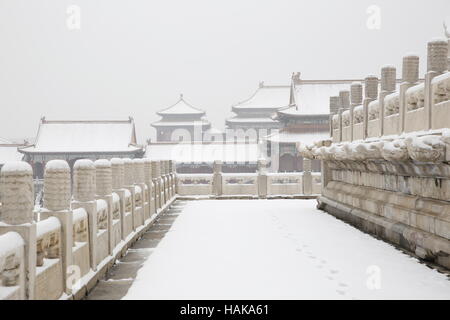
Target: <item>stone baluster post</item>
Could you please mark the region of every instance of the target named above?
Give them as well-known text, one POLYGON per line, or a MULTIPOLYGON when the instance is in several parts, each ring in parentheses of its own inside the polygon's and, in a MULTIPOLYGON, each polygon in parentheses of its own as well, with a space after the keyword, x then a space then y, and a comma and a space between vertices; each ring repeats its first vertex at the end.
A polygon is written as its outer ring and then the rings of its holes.
POLYGON ((173 183, 171 171, 171 162, 172 161, 168 160, 166 162, 166 168, 167 166, 166 172, 167 170, 168 189, 168 196, 167 200, 169 201, 172 198, 173 194, 173 188, 172 183, 173 183))
POLYGON ((355 82, 351 84, 350 91, 350 116, 351 134, 350 141, 354 141, 354 108, 362 104, 362 94, 363 88, 361 83, 359 82, 355 82))
POLYGON ((311 164, 311 160, 307 158, 303 158, 303 169, 304 169, 302 182, 303 180, 303 194, 306 195, 311 195, 312 193, 312 183, 311 164))
POLYGON ((350 92, 347 90, 341 90, 339 93, 339 95, 340 103, 339 103, 341 108, 345 110, 349 109, 350 107, 350 92))
POLYGON ((155 212, 154 186, 152 179, 152 164, 151 166, 152 161, 150 159, 146 158, 144 160, 144 174, 145 182, 147 186, 147 194, 149 205, 149 218, 153 217, 152 216, 155 212))
POLYGON ((380 120, 380 136, 384 136, 384 127, 385 113, 384 100, 386 96, 394 92, 396 88, 396 67, 388 65, 381 68, 381 89, 379 95, 380 120))
POLYGON ((135 198, 134 173, 133 161, 129 158, 125 158, 124 160, 123 158, 124 164, 124 188, 128 190, 130 192, 131 196, 131 204, 132 202, 131 209, 132 216, 131 227, 134 232, 135 230, 135 208, 136 210, 135 198))
POLYGON ((425 99, 424 103, 425 113, 425 120, 427 125, 426 129, 432 129, 433 125, 432 124, 433 114, 432 116, 433 96, 432 87, 431 83, 433 78, 447 71, 448 47, 448 40, 443 38, 436 38, 428 43, 427 68, 427 73, 425 76, 425 99))
POLYGON ((124 178, 124 163, 122 159, 118 158, 112 158, 111 161, 112 183, 112 187, 113 191, 117 194, 120 200, 120 215, 117 217, 112 217, 115 219, 120 219, 120 239, 124 241, 126 237, 125 230, 126 232, 125 221, 125 199, 124 178))
POLYGON ((156 214, 161 207, 162 207, 161 202, 161 180, 160 175, 161 177, 160 165, 160 161, 151 160, 153 161, 151 162, 152 168, 152 177, 155 190, 155 212, 156 214))
POLYGON ((96 199, 100 199, 105 200, 108 206, 107 228, 108 232, 108 253, 112 255, 114 247, 113 220, 113 198, 112 194, 113 190, 112 185, 112 167, 110 161, 105 159, 95 160, 94 164, 96 169, 96 199))
POLYGON ((90 264, 91 268, 95 271, 97 270, 97 235, 98 231, 97 210, 97 203, 95 198, 96 192, 96 172, 94 163, 90 160, 86 159, 80 159, 75 162, 73 169, 73 194, 72 209, 83 208, 86 210, 88 216, 89 238, 90 264))
POLYGON ((37 261, 37 241, 36 224, 33 218, 34 196, 33 174, 31 166, 25 162, 8 162, 2 166, 0 174, 0 200, 2 204, 0 218, 0 234, 4 234, 11 231, 19 233, 23 239, 25 244, 25 263, 26 282, 25 284, 26 298, 32 301, 35 297, 36 261, 37 261))
POLYGON ((168 199, 167 196, 168 181, 167 180, 167 169, 166 160, 161 160, 160 164, 161 168, 161 172, 162 186, 162 192, 161 197, 162 201, 162 205, 163 207, 166 203, 168 199))
POLYGON ((158 163, 158 167, 159 171, 158 172, 159 190, 159 194, 160 208, 164 207, 165 201, 164 192, 165 194, 165 190, 164 171, 164 165, 162 160, 159 160, 158 163))
POLYGON ((167 160, 166 166, 167 164, 167 169, 168 187, 168 200, 170 200, 172 198, 173 194, 173 188, 172 183, 173 185, 172 173, 172 169, 171 160, 167 160))
POLYGON ((268 184, 267 165, 267 161, 264 159, 260 159, 257 161, 258 175, 257 180, 258 196, 261 198, 266 198, 268 194, 268 184))
POLYGON ((330 102, 329 106, 330 110, 330 117, 329 121, 330 125, 330 137, 334 138, 333 137, 334 133, 333 123, 332 120, 334 115, 337 114, 338 114, 340 106, 339 107, 340 100, 339 96, 331 96, 330 98, 330 102))
POLYGON ((71 285, 67 282, 69 268, 73 263, 73 249, 74 244, 73 239, 73 215, 70 207, 71 197, 71 177, 70 168, 67 162, 63 160, 51 160, 46 165, 44 173, 44 190, 43 207, 40 212, 40 219, 43 220, 51 217, 55 217, 60 221, 61 227, 61 249, 61 259, 63 271, 63 282, 66 294, 71 294, 72 290, 71 285))
POLYGON ((165 198, 165 204, 168 202, 169 198, 169 171, 168 160, 164 160, 163 162, 164 170, 165 190, 164 196, 165 198))
POLYGON ((337 114, 339 110, 340 106, 340 97, 338 96, 331 96, 330 99, 330 114, 337 114))
POLYGON ((145 221, 150 218, 149 211, 149 202, 147 196, 147 190, 145 182, 145 176, 144 159, 133 159, 134 175, 134 179, 135 185, 141 189, 141 199, 142 207, 141 220, 137 221, 137 225, 144 225, 145 221))
POLYGON ((402 82, 399 89, 399 115, 401 120, 400 127, 400 132, 404 133, 405 127, 405 116, 407 111, 406 98, 406 92, 409 88, 418 84, 419 74, 419 56, 415 54, 408 54, 403 57, 402 72, 402 82))
POLYGON ((171 182, 170 169, 170 165, 169 160, 165 160, 164 162, 165 162, 166 180, 167 180, 166 197, 166 202, 168 202, 170 200, 171 196, 171 182))
POLYGON ((344 110, 343 108, 340 108, 338 112, 338 121, 339 125, 338 130, 339 128, 337 140, 336 142, 342 142, 343 136, 343 127, 342 118, 342 114, 344 110))
POLYGON ((177 193, 177 185, 176 168, 176 161, 170 159, 169 164, 171 174, 172 182, 172 197, 176 195, 177 193))
POLYGON ((220 160, 215 160, 213 164, 213 194, 217 196, 221 196, 223 193, 223 184, 222 165, 222 161, 220 160))
POLYGON ((369 103, 376 100, 378 96, 378 85, 379 81, 378 77, 373 75, 370 75, 365 78, 365 97, 363 101, 364 124, 364 138, 365 140, 368 136, 368 107, 369 103))

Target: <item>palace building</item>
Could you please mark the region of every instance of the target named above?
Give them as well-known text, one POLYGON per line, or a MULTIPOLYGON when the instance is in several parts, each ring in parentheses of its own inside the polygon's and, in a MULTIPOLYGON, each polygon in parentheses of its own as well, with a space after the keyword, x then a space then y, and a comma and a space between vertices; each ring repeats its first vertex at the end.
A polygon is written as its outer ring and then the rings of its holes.
POLYGON ((134 121, 131 117, 126 120, 90 120, 86 121, 54 120, 48 120, 44 117, 40 121, 38 132, 34 144, 20 148, 18 149, 24 156, 24 160, 28 162, 32 165, 35 178, 41 179, 43 176, 45 165, 49 160, 58 159, 66 160, 72 168, 75 161, 79 159, 110 159, 115 157, 124 158, 142 158, 145 152, 144 147, 137 144, 134 121))
MULTIPOLYGON (((249 137, 253 140, 258 140, 264 136, 271 133, 275 129, 280 129, 280 123, 276 120, 273 117, 279 109, 288 106, 290 101, 290 87, 281 85, 266 85, 261 81, 257 90, 247 99, 233 106, 232 107, 232 112, 236 115, 226 120, 226 129, 238 132, 245 132, 244 134, 250 134, 245 131, 252 129, 256 130, 255 135, 249 137)), ((235 135, 239 138, 238 134, 235 135)))
POLYGON ((23 143, 21 144, 13 142, 10 141, 2 138, 0 138, 0 168, 7 162, 14 161, 18 161, 22 160, 23 156, 18 150, 19 147, 23 147, 25 144, 23 143))
POLYGON ((156 113, 162 118, 160 120, 151 124, 156 130, 156 141, 159 142, 184 141, 202 141, 205 133, 211 129, 211 124, 206 118, 206 112, 187 103, 181 93, 179 100, 173 105, 156 113))
MULTIPOLYGON (((271 119, 278 124, 279 130, 270 134, 262 138, 267 144, 268 153, 271 159, 272 167, 275 171, 284 172, 290 172, 303 171, 303 159, 298 153, 298 147, 302 144, 309 144, 315 141, 330 138, 329 124, 330 112, 329 96, 335 95, 344 90, 348 90, 348 85, 358 80, 304 80, 300 78, 300 73, 294 73, 291 79, 291 84, 289 87, 289 98, 286 100, 287 106, 277 109, 271 119)), ((320 162, 312 161, 312 171, 320 171, 320 162)))

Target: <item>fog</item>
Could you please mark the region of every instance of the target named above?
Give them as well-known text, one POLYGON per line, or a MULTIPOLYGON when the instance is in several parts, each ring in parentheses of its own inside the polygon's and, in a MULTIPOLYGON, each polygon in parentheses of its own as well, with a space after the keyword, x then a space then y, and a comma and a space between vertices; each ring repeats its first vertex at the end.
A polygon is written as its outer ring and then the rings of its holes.
POLYGON ((138 139, 141 143, 155 135, 150 123, 159 119, 155 112, 176 102, 181 92, 189 103, 205 110, 213 126, 223 130, 225 118, 232 116, 231 105, 247 98, 256 90, 259 80, 269 84, 289 84, 291 72, 300 71, 304 79, 362 78, 368 74, 379 74, 380 67, 385 64, 393 64, 400 68, 402 55, 412 51, 421 55, 421 74, 426 66, 426 42, 436 36, 443 36, 442 20, 450 20, 450 0, 419 1, 403 0, 389 1, 343 0, 339 1, 239 0, 218 1, 204 0, 127 1, 123 0, 70 1, 60 0, 0 0, 0 98, 1 114, 0 137, 7 138, 35 137, 40 117, 45 116, 49 119, 111 119, 135 117, 138 139), (66 10, 71 4, 80 7, 80 29, 72 29, 67 26, 69 15, 66 10), (367 8, 372 5, 380 7, 380 29, 369 29, 367 8))

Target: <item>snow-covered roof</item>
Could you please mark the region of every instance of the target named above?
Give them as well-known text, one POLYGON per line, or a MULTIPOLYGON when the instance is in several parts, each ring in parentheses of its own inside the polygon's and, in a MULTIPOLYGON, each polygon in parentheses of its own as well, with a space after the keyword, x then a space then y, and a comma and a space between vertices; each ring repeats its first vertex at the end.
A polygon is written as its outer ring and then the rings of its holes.
POLYGON ((0 137, 0 144, 11 144, 14 143, 6 139, 0 137))
POLYGON ((329 139, 330 135, 329 132, 301 132, 297 130, 292 130, 286 129, 288 130, 283 130, 274 133, 266 137, 265 140, 274 142, 287 143, 299 143, 307 145, 307 144, 311 144, 317 141, 329 139))
POLYGON ((228 163, 235 162, 257 162, 261 154, 260 146, 256 143, 224 143, 220 142, 218 143, 161 143, 149 144, 147 147, 146 157, 155 160, 168 159, 173 160, 179 163, 188 163, 193 162, 197 163, 206 162, 212 162, 216 160, 221 160, 228 163))
POLYGON ((273 123, 277 123, 277 121, 269 117, 252 118, 242 117, 234 117, 226 120, 227 123, 240 123, 238 124, 247 123, 268 123, 272 124, 273 123))
POLYGON ((298 115, 305 115, 328 114, 330 113, 329 106, 329 102, 330 96, 337 96, 341 90, 349 90, 353 80, 341 80, 337 81, 329 80, 331 81, 323 80, 315 81, 301 80, 300 83, 295 86, 294 93, 294 106, 283 110, 280 110, 279 113, 295 116, 298 115))
POLYGON ((173 105, 169 107, 157 112, 157 114, 161 116, 170 115, 196 115, 201 116, 206 115, 204 111, 195 107, 194 107, 185 101, 182 94, 181 93, 179 100, 173 105))
POLYGON ((201 119, 197 120, 178 121, 162 120, 150 124, 154 127, 176 127, 197 126, 209 126, 210 124, 209 120, 204 119, 201 119))
POLYGON ((261 83, 259 87, 255 92, 250 98, 233 106, 233 111, 238 111, 244 109, 277 109, 289 105, 290 93, 290 86, 267 86, 261 83))
POLYGON ((132 118, 126 120, 98 121, 94 120, 90 121, 50 121, 43 118, 41 121, 35 143, 36 144, 19 149, 25 153, 105 153, 110 152, 115 153, 141 151, 143 147, 136 145, 136 139, 134 122, 132 118))
POLYGON ((4 143, 0 144, 0 165, 2 165, 7 162, 18 161, 22 160, 23 156, 18 150, 19 145, 11 144, 2 144, 4 143))

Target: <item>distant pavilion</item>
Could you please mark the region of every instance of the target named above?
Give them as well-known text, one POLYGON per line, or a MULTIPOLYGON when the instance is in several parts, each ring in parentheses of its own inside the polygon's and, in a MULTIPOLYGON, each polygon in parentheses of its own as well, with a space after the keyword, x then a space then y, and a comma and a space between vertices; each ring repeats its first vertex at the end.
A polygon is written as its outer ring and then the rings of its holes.
POLYGON ((281 128, 280 123, 272 118, 280 108, 288 106, 290 97, 290 86, 274 85, 266 85, 262 81, 258 88, 251 97, 237 104, 232 106, 232 112, 236 115, 226 120, 226 128, 237 131, 240 130, 246 131, 250 129, 256 129, 256 135, 254 139, 259 140, 261 137, 271 133, 273 129, 277 129, 281 128))
POLYGON ((179 100, 173 105, 156 113, 162 118, 160 120, 151 124, 156 130, 156 142, 191 141, 202 141, 204 133, 211 129, 211 124, 206 118, 206 112, 193 106, 185 101, 181 93, 179 100))

